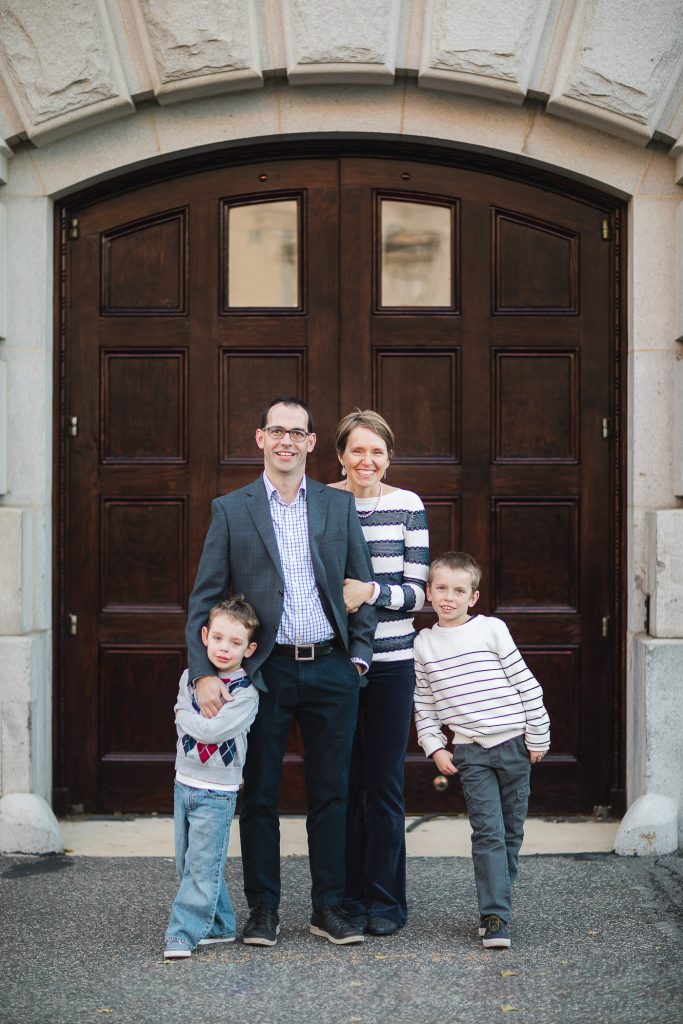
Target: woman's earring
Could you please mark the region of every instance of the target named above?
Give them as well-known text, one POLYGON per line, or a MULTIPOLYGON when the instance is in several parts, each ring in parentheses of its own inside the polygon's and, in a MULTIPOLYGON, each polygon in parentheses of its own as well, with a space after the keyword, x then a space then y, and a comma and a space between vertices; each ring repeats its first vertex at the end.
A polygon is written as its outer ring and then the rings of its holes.
POLYGON ((346 467, 343 463, 341 466, 341 473, 342 477, 346 477, 347 473, 346 467))

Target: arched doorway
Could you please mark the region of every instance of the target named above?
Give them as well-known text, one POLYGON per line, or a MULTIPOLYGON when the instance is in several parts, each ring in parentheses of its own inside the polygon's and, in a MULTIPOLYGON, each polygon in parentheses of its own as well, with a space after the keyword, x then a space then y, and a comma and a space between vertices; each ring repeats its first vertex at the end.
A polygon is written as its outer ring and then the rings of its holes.
MULTIPOLYGON (((426 504, 434 553, 457 546, 474 552, 484 566, 481 611, 504 616, 545 690, 553 725, 553 751, 535 778, 535 809, 578 811, 609 802, 614 762, 617 503, 613 435, 617 382, 613 373, 614 251, 609 242, 610 206, 594 199, 463 166, 336 154, 321 158, 270 159, 181 173, 104 196, 70 201, 63 211, 63 412, 68 435, 61 457, 61 591, 65 630, 59 646, 58 777, 66 802, 97 811, 169 809, 174 741, 171 707, 182 667, 184 614, 214 495, 242 486, 261 470, 253 435, 260 407, 275 394, 298 393, 316 412, 319 442, 309 471, 321 480, 338 478, 331 437, 338 415, 356 405, 377 407, 392 423, 399 443, 391 481, 418 490, 426 504)), ((462 810, 457 785, 440 795, 433 787, 433 766, 412 746, 406 769, 408 808, 420 812, 462 810)), ((296 734, 292 735, 284 773, 282 808, 297 811, 303 803, 303 772, 296 734)))

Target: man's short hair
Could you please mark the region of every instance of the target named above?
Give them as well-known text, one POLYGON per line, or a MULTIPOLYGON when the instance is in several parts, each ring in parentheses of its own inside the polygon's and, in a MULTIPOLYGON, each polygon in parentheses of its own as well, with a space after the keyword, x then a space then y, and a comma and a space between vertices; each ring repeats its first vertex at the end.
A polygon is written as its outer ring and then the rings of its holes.
POLYGON ((474 557, 464 552, 447 551, 432 561, 429 568, 428 584, 431 584, 434 573, 438 568, 446 568, 452 570, 462 570, 466 571, 470 574, 472 581, 472 587, 473 593, 479 589, 482 572, 481 567, 474 557))
POLYGON ((283 397, 278 397, 269 402, 264 408, 262 412, 259 424, 259 429, 263 429, 267 426, 269 412, 272 407, 278 404, 282 404, 289 407, 298 407, 304 410, 307 416, 307 429, 310 433, 314 432, 314 427, 312 413, 309 407, 302 401, 296 397, 288 396, 283 397))
POLYGON ((226 614, 243 624, 248 631, 250 642, 254 640, 259 628, 259 620, 253 608, 245 599, 243 595, 238 594, 214 606, 209 613, 206 628, 210 628, 215 617, 220 614, 226 614))

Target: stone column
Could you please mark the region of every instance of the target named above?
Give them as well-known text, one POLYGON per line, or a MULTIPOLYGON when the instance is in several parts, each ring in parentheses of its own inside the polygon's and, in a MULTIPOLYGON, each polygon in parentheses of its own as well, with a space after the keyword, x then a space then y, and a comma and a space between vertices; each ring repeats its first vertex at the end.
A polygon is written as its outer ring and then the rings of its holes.
POLYGON ((51 204, 46 198, 33 196, 5 201, 9 251, 13 254, 7 266, 6 308, 6 340, 0 342, 6 389, 0 391, 0 539, 0 852, 42 853, 63 850, 62 834, 49 804, 52 781, 50 615, 51 400, 50 395, 52 348, 50 251, 51 247, 51 204), (8 467, 2 457, 5 450, 13 455, 8 467))

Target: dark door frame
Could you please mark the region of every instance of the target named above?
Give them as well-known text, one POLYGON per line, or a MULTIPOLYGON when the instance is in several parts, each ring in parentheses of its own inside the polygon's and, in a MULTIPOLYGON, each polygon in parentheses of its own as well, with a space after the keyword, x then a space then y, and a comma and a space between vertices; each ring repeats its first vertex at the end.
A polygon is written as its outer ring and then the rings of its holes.
POLYGON ((79 229, 71 223, 70 209, 178 175, 275 159, 337 157, 364 157, 404 159, 461 168, 522 182, 586 203, 604 213, 603 234, 610 251, 610 412, 607 427, 610 436, 611 618, 609 625, 613 667, 612 690, 613 756, 611 772, 610 804, 614 815, 625 811, 625 704, 626 676, 625 638, 626 620, 626 393, 627 354, 626 333, 626 203, 621 198, 548 170, 507 159, 435 144, 371 138, 341 139, 337 136, 288 141, 263 141, 168 161, 117 176, 73 193, 55 204, 54 219, 54 296, 53 511, 53 759, 53 807, 59 815, 69 810, 69 794, 64 784, 66 751, 64 698, 65 650, 69 635, 69 610, 66 603, 66 483, 68 470, 69 416, 66 374, 70 295, 67 269, 71 234, 79 229))

